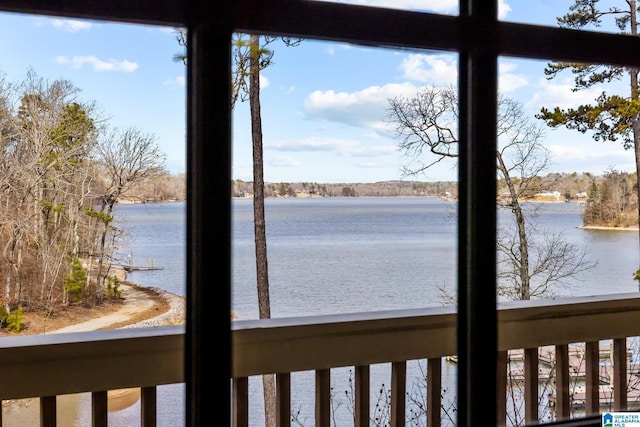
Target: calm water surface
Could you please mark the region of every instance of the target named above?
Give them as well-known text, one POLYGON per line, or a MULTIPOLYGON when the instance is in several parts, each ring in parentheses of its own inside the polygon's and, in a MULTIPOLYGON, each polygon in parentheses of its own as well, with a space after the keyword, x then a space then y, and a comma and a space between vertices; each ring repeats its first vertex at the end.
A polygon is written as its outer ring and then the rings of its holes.
MULTIPOLYGON (((437 289, 444 287, 455 287, 456 253, 456 203, 433 198, 329 198, 293 199, 267 199, 266 204, 269 276, 273 317, 325 314, 419 307, 442 304, 437 289)), ((163 270, 130 273, 129 280, 147 286, 158 287, 181 295, 185 295, 185 203, 166 203, 157 204, 119 205, 116 212, 118 224, 129 236, 118 252, 122 261, 144 266, 161 266, 163 270)), ((638 287, 632 277, 638 262, 638 233, 628 231, 580 230, 582 208, 573 203, 541 203, 531 207, 539 210, 535 226, 539 233, 550 231, 563 233, 566 240, 589 250, 588 259, 598 262, 598 266, 557 290, 562 295, 588 295, 636 291, 638 287)), ((232 306, 241 319, 257 318, 257 293, 255 287, 255 261, 253 241, 252 203, 251 199, 235 199, 233 203, 233 267, 233 284, 232 306)), ((509 224, 510 215, 501 210, 499 217, 500 224, 509 224)))
MULTIPOLYGON (((441 288, 456 289, 456 203, 433 198, 314 198, 310 199, 268 199, 265 204, 272 317, 281 317, 441 306, 441 288)), ((632 276, 638 265, 638 233, 625 231, 596 231, 579 229, 582 209, 574 203, 543 203, 529 206, 538 210, 536 226, 540 233, 545 231, 562 232, 568 241, 589 249, 588 259, 598 262, 598 266, 556 290, 561 296, 588 295, 638 291, 638 287, 632 276)), ((119 250, 124 263, 131 257, 133 264, 161 266, 163 270, 131 273, 128 280, 142 285, 156 287, 181 295, 185 295, 185 203, 119 205, 116 212, 118 224, 131 238, 119 250)), ((232 307, 241 319, 258 319, 253 238, 252 203, 250 199, 233 200, 232 287, 232 307)), ((184 386, 160 386, 159 418, 161 425, 172 426, 184 425, 184 386)), ((262 423, 260 380, 251 381, 252 419, 257 425, 262 423)), ((299 397, 313 390, 313 373, 292 374, 292 384, 299 397)), ((313 425, 313 401, 312 397, 292 402, 300 411, 300 420, 305 426, 313 425)), ((126 410, 111 414, 116 425, 127 425, 140 412, 138 404, 126 410)), ((333 387, 343 395, 348 386, 349 370, 345 369, 332 373, 333 387)), ((372 383, 388 381, 387 367, 372 367, 372 383)), ((499 224, 509 224, 510 215, 500 211, 499 224)), ((450 386, 455 384, 455 369, 448 374, 450 386)), ((417 364, 409 371, 418 372, 417 364)))

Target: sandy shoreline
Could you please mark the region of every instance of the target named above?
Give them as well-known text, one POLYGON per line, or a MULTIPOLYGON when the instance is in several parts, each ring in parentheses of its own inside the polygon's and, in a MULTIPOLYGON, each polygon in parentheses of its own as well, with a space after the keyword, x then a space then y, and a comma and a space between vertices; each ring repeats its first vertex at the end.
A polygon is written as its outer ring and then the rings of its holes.
MULTIPOLYGON (((142 321, 135 323, 130 323, 137 315, 153 308, 154 302, 145 289, 137 285, 122 283, 121 287, 123 299, 122 307, 116 311, 106 315, 97 313, 95 318, 62 328, 45 332, 49 333, 61 333, 91 331, 95 330, 158 326, 184 324, 186 317, 186 298, 157 288, 150 289, 167 301, 169 306, 168 310, 142 321)), ((39 425, 39 398, 34 398, 2 402, 3 418, 3 427, 12 426, 39 425)), ((70 395, 58 396, 57 401, 59 422, 63 425, 78 425, 87 411, 79 409, 90 403, 86 393, 70 395)), ((140 388, 112 390, 108 391, 108 411, 113 412, 125 409, 139 401, 140 395, 140 388)))
POLYGON ((640 228, 637 226, 622 227, 600 226, 595 226, 591 225, 587 226, 582 225, 580 226, 576 227, 580 229, 593 230, 616 231, 633 231, 638 232, 640 228))

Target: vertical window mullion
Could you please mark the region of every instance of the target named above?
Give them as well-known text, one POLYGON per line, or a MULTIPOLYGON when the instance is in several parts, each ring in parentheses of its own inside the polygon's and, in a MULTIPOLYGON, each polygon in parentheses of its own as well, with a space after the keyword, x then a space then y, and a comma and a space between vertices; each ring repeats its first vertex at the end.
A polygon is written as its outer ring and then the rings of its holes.
POLYGON ((468 281, 469 235, 468 213, 469 207, 468 201, 469 185, 469 168, 465 165, 469 164, 468 129, 467 123, 469 122, 467 81, 468 77, 468 56, 467 52, 460 52, 459 57, 458 101, 459 105, 459 156, 458 179, 458 225, 457 248, 458 254, 457 263, 458 269, 457 284, 458 288, 457 295, 458 306, 457 321, 457 350, 458 354, 457 377, 457 400, 458 404, 457 421, 459 425, 464 426, 468 416, 467 408, 469 395, 468 384, 466 380, 468 374, 469 344, 467 340, 468 318, 468 293, 469 285, 468 281))
MULTIPOLYGON (((193 2, 200 7, 214 10, 191 10, 192 23, 188 25, 187 58, 187 271, 187 311, 185 345, 186 425, 230 425, 230 411, 211 411, 210 402, 205 400, 212 388, 226 383, 228 391, 232 365, 231 344, 231 176, 231 86, 230 82, 232 21, 230 2, 193 2), (216 332, 217 346, 204 345, 212 330, 216 332), (205 24, 201 22, 207 16, 217 16, 219 21, 205 24), (215 272, 217 286, 211 286, 211 272, 215 272), (217 360, 217 364, 211 364, 210 360, 217 360)), ((231 408, 231 393, 225 393, 222 401, 216 403, 222 408, 231 408)))
POLYGON ((461 0, 460 5, 461 16, 470 18, 463 30, 469 43, 460 54, 459 79, 460 122, 459 131, 460 144, 459 153, 458 298, 458 397, 458 426, 472 426, 479 418, 487 425, 497 425, 497 408, 488 408, 485 402, 487 393, 497 393, 496 369, 497 341, 496 285, 496 210, 495 201, 496 191, 497 107, 497 56, 493 53, 480 53, 489 43, 473 31, 474 28, 486 28, 482 35, 491 34, 497 18, 497 2, 477 2, 461 0))
POLYGON ((496 390, 496 373, 495 360, 497 348, 496 277, 496 163, 497 135, 496 129, 497 103, 497 59, 495 55, 468 55, 466 63, 466 87, 460 89, 466 91, 467 122, 463 124, 467 129, 466 142, 468 151, 466 161, 461 167, 466 168, 466 182, 460 184, 466 188, 465 208, 466 212, 465 246, 461 249, 465 251, 466 263, 459 268, 466 269, 464 280, 465 303, 458 310, 465 310, 464 323, 458 325, 459 341, 464 341, 464 359, 467 383, 458 393, 466 394, 467 419, 460 425, 472 426, 475 419, 482 418, 487 425, 496 425, 495 411, 492 419, 488 419, 489 412, 483 394, 496 390))

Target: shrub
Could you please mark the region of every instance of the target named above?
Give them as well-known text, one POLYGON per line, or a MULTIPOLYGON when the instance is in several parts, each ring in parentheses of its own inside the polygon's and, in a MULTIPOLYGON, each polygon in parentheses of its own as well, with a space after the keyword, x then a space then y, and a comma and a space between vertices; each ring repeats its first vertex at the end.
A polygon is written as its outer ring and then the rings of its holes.
POLYGON ((107 296, 112 299, 115 299, 120 298, 121 294, 121 290, 119 288, 119 283, 118 279, 114 276, 110 276, 106 278, 107 288, 107 296))
POLYGON ((8 311, 7 310, 4 306, 1 306, 0 309, 0 328, 3 328, 7 326, 7 319, 9 315, 8 311))
POLYGON ((64 289, 68 296, 70 302, 74 303, 82 300, 84 296, 84 287, 87 277, 87 270, 82 265, 78 257, 74 256, 72 259, 71 267, 71 271, 64 279, 64 289))
POLYGON ((15 310, 14 310, 9 314, 7 315, 6 320, 6 325, 7 329, 14 332, 18 332, 22 329, 23 321, 23 314, 22 307, 20 306, 15 310))

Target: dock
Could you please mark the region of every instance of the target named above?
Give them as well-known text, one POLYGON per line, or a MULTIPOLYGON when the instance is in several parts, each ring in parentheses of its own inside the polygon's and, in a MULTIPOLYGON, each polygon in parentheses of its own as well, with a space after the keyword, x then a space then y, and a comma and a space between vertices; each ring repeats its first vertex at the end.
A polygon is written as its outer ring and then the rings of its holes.
POLYGON ((154 266, 153 258, 148 258, 147 261, 148 261, 146 266, 137 266, 133 265, 133 252, 130 252, 128 255, 127 265, 123 264, 118 267, 122 268, 125 272, 144 271, 162 270, 165 268, 161 267, 154 266))
MULTIPOLYGON (((569 358, 569 377, 571 381, 570 403, 573 408, 584 408, 586 404, 586 376, 585 347, 584 343, 575 343, 568 346, 569 358)), ((613 404, 613 348, 611 343, 600 343, 599 356, 599 402, 601 407, 611 408, 613 404)), ((557 377, 555 350, 553 346, 539 347, 538 358, 538 376, 540 389, 547 390, 557 377)), ((633 360, 633 349, 627 348, 627 396, 629 408, 640 409, 640 363, 633 360)), ((522 387, 525 381, 524 363, 524 351, 520 349, 508 350, 508 377, 512 387, 522 387)), ((550 406, 555 406, 555 391, 551 386, 551 393, 548 397, 550 406)), ((458 362, 457 356, 448 356, 446 361, 454 364, 458 362)))
POLYGON ((128 272, 139 271, 163 270, 164 268, 163 267, 151 266, 140 266, 122 265, 121 268, 128 272))

